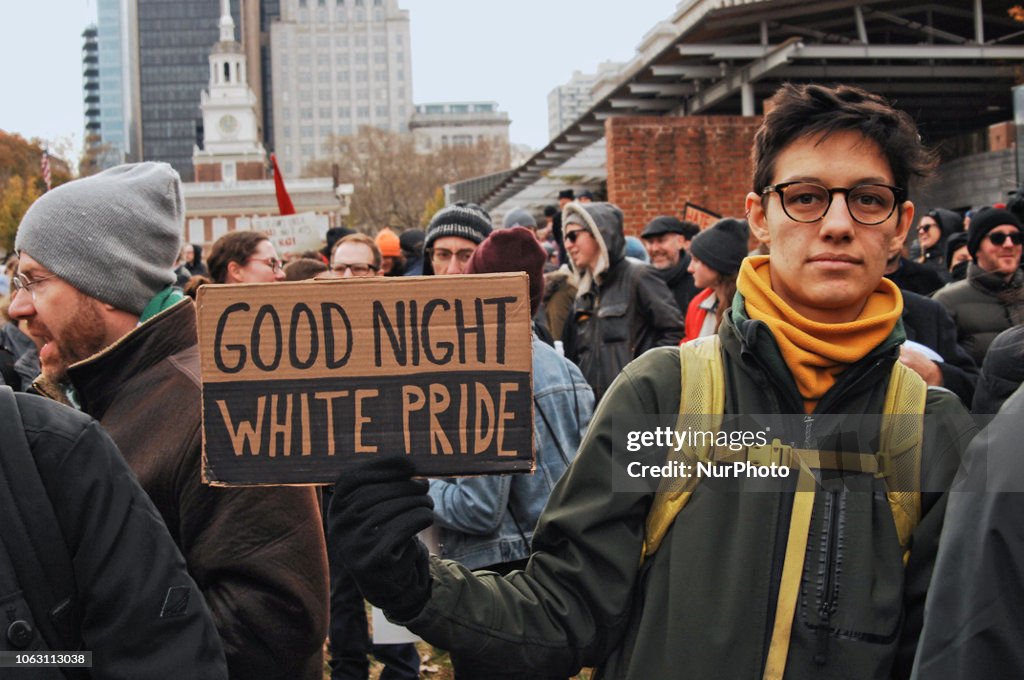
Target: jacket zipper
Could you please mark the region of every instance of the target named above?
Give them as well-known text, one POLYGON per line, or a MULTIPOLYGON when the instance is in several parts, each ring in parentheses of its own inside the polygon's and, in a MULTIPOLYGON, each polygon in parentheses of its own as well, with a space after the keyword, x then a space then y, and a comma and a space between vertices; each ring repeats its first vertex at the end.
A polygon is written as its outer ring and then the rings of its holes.
POLYGON ((825 560, 821 601, 819 611, 819 626, 817 630, 817 648, 814 659, 818 665, 825 665, 828 661, 830 629, 830 619, 835 607, 835 572, 836 572, 838 533, 837 529, 839 512, 837 511, 838 495, 836 490, 829 490, 826 500, 826 530, 824 550, 825 554, 825 560))

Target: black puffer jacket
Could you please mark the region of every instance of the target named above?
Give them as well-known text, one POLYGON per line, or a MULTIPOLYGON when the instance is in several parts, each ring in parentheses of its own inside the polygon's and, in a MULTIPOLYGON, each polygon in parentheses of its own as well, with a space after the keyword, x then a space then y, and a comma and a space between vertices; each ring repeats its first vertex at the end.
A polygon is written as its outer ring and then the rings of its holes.
POLYGON ((933 297, 946 307, 957 326, 958 343, 966 349, 978 366, 982 366, 989 346, 998 334, 1013 326, 1024 323, 1024 274, 1018 269, 1008 282, 1001 274, 986 272, 973 263, 968 266, 967 279, 950 284, 936 291, 933 297))
POLYGON ((578 364, 598 400, 626 364, 653 347, 678 344, 684 335, 683 317, 676 306, 671 292, 652 267, 626 259, 622 211, 608 203, 569 203, 564 210, 562 222, 567 224, 573 215, 580 216, 595 236, 602 253, 593 270, 578 272, 580 281, 571 318, 564 333, 566 356, 578 364))
POLYGON ((990 345, 982 367, 973 401, 972 412, 977 415, 986 415, 998 413, 1004 403, 1020 386, 1024 380, 1024 325, 1018 325, 1004 331, 997 336, 990 345))
POLYGON ((107 433, 90 417, 36 395, 16 394, 18 416, 0 418, 0 495, 0 507, 21 509, 6 516, 0 528, 0 596, 5 612, 0 650, 34 652, 75 648, 93 652, 91 671, 43 669, 11 671, 12 678, 87 678, 157 680, 174 677, 216 680, 228 678, 224 654, 209 608, 151 500, 145 494, 107 433), (42 603, 48 597, 60 602, 70 592, 69 605, 50 609, 42 603), (65 556, 70 568, 65 578, 57 567, 65 556), (26 549, 20 535, 37 550, 26 549), (49 583, 38 591, 32 584, 49 583))

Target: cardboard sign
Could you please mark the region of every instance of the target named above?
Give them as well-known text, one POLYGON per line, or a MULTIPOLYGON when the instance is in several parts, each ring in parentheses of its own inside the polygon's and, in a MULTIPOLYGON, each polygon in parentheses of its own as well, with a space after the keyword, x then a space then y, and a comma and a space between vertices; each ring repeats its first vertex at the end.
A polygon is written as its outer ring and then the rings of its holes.
POLYGON ((446 476, 530 471, 533 467, 532 340, 527 274, 504 274, 390 278, 378 277, 287 283, 203 286, 197 300, 201 365, 205 482, 216 485, 332 483, 359 456, 408 455, 421 475, 446 476))
POLYGON ((320 250, 329 226, 328 216, 310 212, 292 215, 257 218, 252 219, 252 230, 265 232, 280 256, 320 250))
POLYGON ((718 214, 694 204, 686 202, 683 212, 683 219, 695 223, 703 230, 709 227, 721 219, 721 215, 718 214))

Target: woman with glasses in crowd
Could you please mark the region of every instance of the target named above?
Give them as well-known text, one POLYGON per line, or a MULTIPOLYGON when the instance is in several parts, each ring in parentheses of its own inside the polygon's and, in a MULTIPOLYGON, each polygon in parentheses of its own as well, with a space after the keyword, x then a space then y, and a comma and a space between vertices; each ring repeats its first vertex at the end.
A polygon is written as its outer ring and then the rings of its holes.
POLYGON ((234 231, 224 235, 213 244, 207 263, 213 283, 269 283, 283 280, 285 276, 282 263, 273 245, 265 233, 250 231, 234 231))

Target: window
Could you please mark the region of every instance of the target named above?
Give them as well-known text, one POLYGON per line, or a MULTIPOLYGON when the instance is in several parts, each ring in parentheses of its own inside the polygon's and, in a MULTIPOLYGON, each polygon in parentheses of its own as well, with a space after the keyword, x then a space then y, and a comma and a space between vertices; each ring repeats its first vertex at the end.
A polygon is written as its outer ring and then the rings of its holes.
MULTIPOLYGON (((326 119, 330 119, 332 115, 332 107, 323 107, 319 108, 319 118, 326 119)), ((326 98, 329 99, 329 97, 326 98)))
POLYGON ((364 70, 356 71, 356 82, 364 83, 368 81, 368 72, 364 70))
POLYGON ((357 64, 368 64, 368 55, 365 53, 359 53, 355 55, 355 60, 357 64))
MULTIPOLYGON (((327 101, 331 100, 331 92, 329 88, 321 88, 318 92, 318 100, 323 101, 327 101)), ((321 109, 321 115, 323 115, 323 109, 321 109)), ((327 116, 331 115, 328 111, 327 116)))
POLYGON ((313 138, 313 126, 309 125, 310 126, 300 126, 300 135, 303 140, 307 140, 313 138))
POLYGON ((317 79, 319 83, 326 83, 330 81, 330 71, 320 71, 317 75, 317 79))
POLYGON ((365 47, 367 44, 367 39, 365 35, 356 35, 355 38, 355 46, 360 47, 365 47))
POLYGON ((375 82, 387 82, 387 72, 385 71, 379 70, 374 72, 374 78, 375 82))
POLYGON ((385 105, 377 105, 376 108, 376 116, 379 118, 384 118, 388 117, 388 107, 385 105))
POLYGON ((313 113, 312 108, 308 107, 304 107, 300 109, 300 119, 307 120, 311 120, 313 117, 313 113))
POLYGON ((349 119, 351 116, 351 110, 349 106, 344 106, 337 109, 337 114, 340 119, 349 119))
POLYGON ((357 109, 357 118, 362 119, 369 118, 369 106, 358 106, 357 109))
POLYGON ((378 52, 374 54, 374 63, 379 65, 382 64, 387 64, 387 54, 383 52, 378 52))
POLYGON ((404 69, 397 69, 396 72, 396 79, 399 81, 404 81, 404 69))
POLYGON ((317 64, 321 66, 329 65, 330 61, 330 54, 321 52, 317 54, 317 64))
POLYGON ((346 70, 338 70, 336 73, 336 80, 339 82, 349 82, 349 72, 346 70))
POLYGON ((311 62, 311 55, 307 52, 303 52, 298 55, 298 63, 301 65, 309 65, 311 62))
POLYGON ((314 152, 314 148, 312 144, 304 144, 300 146, 302 156, 308 159, 312 157, 314 152))
POLYGON ((340 52, 336 54, 335 61, 337 65, 347 66, 349 62, 349 56, 347 52, 340 52))
POLYGON ((373 36, 373 45, 376 47, 382 47, 386 46, 386 35, 377 34, 373 36))
POLYGON ((289 126, 283 126, 282 129, 282 136, 285 137, 290 137, 292 133, 292 128, 289 126))

